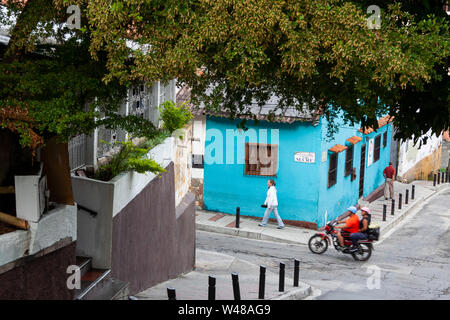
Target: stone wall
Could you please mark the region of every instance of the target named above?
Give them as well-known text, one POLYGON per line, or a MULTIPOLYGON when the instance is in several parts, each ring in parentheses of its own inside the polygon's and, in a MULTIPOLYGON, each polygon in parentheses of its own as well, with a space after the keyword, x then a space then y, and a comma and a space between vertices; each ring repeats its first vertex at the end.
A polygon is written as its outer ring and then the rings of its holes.
POLYGON ((433 173, 437 173, 440 168, 441 164, 441 156, 442 148, 441 146, 435 149, 433 153, 427 156, 421 160, 417 163, 410 169, 408 171, 397 178, 400 181, 409 183, 415 180, 433 180, 433 173))
POLYGON ((437 136, 429 131, 427 134, 423 135, 415 145, 413 139, 409 139, 401 142, 398 151, 398 166, 397 179, 400 181, 411 181, 415 179, 431 179, 432 173, 437 171, 441 165, 442 135, 437 136), (427 137, 426 144, 424 143, 423 138, 427 137))
POLYGON ((194 194, 195 198, 195 203, 196 207, 203 208, 203 179, 192 178, 191 183, 190 191, 194 194))
POLYGON ((441 168, 448 168, 450 165, 450 141, 443 141, 442 148, 441 164, 441 168))
POLYGON ((175 193, 175 203, 177 207, 181 201, 190 190, 192 166, 191 164, 192 162, 192 145, 191 141, 192 135, 192 125, 187 125, 184 129, 180 130, 176 130, 172 135, 174 138, 174 150, 175 154, 173 157, 174 165, 175 193))

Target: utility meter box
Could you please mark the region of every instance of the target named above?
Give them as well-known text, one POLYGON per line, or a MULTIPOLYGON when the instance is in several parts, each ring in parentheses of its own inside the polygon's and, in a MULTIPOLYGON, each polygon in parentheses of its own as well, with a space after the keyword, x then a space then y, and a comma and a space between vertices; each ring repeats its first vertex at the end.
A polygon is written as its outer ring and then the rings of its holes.
POLYGON ((31 175, 15 176, 15 187, 16 209, 16 216, 27 221, 38 222, 47 205, 47 181, 46 176, 42 176, 42 170, 43 166, 41 165, 39 173, 35 175, 31 175))

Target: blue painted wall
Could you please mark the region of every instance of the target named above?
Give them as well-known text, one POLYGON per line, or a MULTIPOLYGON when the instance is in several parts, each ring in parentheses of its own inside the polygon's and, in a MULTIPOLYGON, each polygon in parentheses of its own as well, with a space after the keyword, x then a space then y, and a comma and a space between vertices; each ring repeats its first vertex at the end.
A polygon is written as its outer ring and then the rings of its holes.
POLYGON ((279 211, 281 219, 313 222, 321 226, 325 223, 325 210, 330 220, 343 213, 348 206, 356 204, 358 200, 360 160, 361 146, 366 143, 366 164, 364 197, 384 183, 382 172, 389 160, 391 126, 387 125, 381 128, 375 133, 365 136, 357 130, 359 126, 346 125, 342 120, 339 124, 339 131, 330 142, 327 138, 327 123, 323 117, 319 125, 314 126, 309 122, 297 122, 292 124, 272 123, 261 121, 257 124, 251 121, 246 124, 250 131, 237 132, 236 125, 240 120, 232 121, 225 118, 208 117, 206 127, 204 182, 204 209, 234 214, 237 206, 241 207, 241 215, 263 217, 264 209, 260 207, 266 196, 268 177, 244 175, 245 143, 238 144, 238 138, 246 142, 277 143, 271 140, 271 129, 278 130, 278 170, 275 179, 278 191, 279 211), (364 139, 355 145, 353 165, 357 172, 357 178, 352 182, 350 176, 344 177, 345 159, 345 151, 338 154, 338 162, 337 183, 328 189, 328 171, 330 154, 327 150, 336 144, 346 145, 346 139, 355 135, 364 139), (380 159, 367 168, 368 139, 380 134, 388 130, 387 146, 383 149, 383 141, 381 141, 380 159), (294 161, 294 153, 301 152, 315 152, 315 163, 302 163, 294 161), (326 161, 322 162, 322 151, 327 151, 326 161), (230 165, 227 161, 234 160, 230 165), (235 138, 232 133, 238 133, 235 138))
POLYGON ((353 167, 356 168, 356 179, 352 181, 350 175, 345 177, 345 165, 346 151, 338 153, 338 160, 337 183, 328 189, 328 174, 330 154, 331 153, 327 152, 327 161, 322 163, 320 167, 320 175, 321 181, 320 185, 319 200, 318 225, 322 227, 325 223, 325 212, 327 212, 327 221, 333 219, 345 212, 347 207, 357 204, 359 194, 361 150, 363 145, 366 145, 365 160, 365 175, 364 182, 363 197, 367 196, 384 183, 384 179, 382 173, 385 167, 389 165, 391 134, 392 130, 390 124, 383 126, 373 133, 366 135, 358 131, 359 125, 352 126, 344 123, 343 119, 336 119, 338 122, 339 130, 333 137, 331 141, 327 138, 327 122, 325 118, 321 118, 322 135, 321 139, 322 151, 326 151, 336 144, 349 145, 345 140, 355 135, 364 139, 354 145, 353 160, 353 167), (380 156, 379 160, 367 167, 368 159, 369 144, 368 140, 374 138, 381 134, 381 141, 380 156), (387 141, 387 145, 383 149, 383 133, 388 130, 387 141))
MULTIPOLYGON (((318 126, 314 127, 309 123, 279 124, 275 123, 261 122, 257 125, 253 122, 248 122, 247 126, 256 131, 258 137, 246 137, 246 142, 253 142, 266 143, 260 136, 261 130, 267 129, 268 143, 272 143, 270 129, 279 130, 278 170, 277 176, 273 178, 276 182, 280 216, 284 219, 291 220, 297 220, 312 221, 316 219, 318 204, 318 163, 313 164, 294 162, 294 153, 300 151, 320 153, 320 143, 317 143, 321 130, 318 126)), ((208 164, 215 155, 210 149, 215 140, 210 136, 220 132, 224 141, 227 129, 234 130, 238 121, 232 121, 221 118, 208 118, 206 128, 204 183, 204 209, 229 213, 235 213, 236 207, 240 206, 242 215, 263 217, 264 209, 260 207, 264 202, 267 190, 267 180, 273 177, 267 177, 244 175, 245 145, 241 146, 240 154, 241 164, 225 164, 226 156, 230 151, 224 152, 222 157, 224 164, 208 164)), ((232 150, 236 159, 238 151, 237 137, 232 150)))

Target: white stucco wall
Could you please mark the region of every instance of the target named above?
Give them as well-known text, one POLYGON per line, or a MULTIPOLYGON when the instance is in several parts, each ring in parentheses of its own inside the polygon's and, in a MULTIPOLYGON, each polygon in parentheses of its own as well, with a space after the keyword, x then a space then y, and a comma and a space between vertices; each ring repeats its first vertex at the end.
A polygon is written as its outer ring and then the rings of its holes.
MULTIPOLYGON (((192 146, 192 154, 197 154, 204 155, 204 151, 206 132, 206 117, 201 117, 197 118, 193 121, 192 146)), ((192 168, 192 178, 197 179, 204 179, 204 169, 198 168, 192 168)))
MULTIPOLYGON (((113 217, 118 213, 132 200, 139 194, 146 185, 156 177, 156 175, 152 173, 141 174, 136 172, 124 172, 115 177, 110 181, 114 186, 114 198, 112 212, 113 217)), ((149 153, 149 157, 153 159, 163 167, 165 168, 175 157, 175 137, 169 137, 161 144, 153 148, 149 153)))
POLYGON ((59 205, 54 209, 42 215, 38 222, 29 222, 30 226, 28 230, 20 230, 0 235, 0 266, 14 261, 20 258, 38 253, 38 252, 51 246, 63 239, 70 238, 75 242, 77 238, 77 219, 76 206, 64 205, 59 205))
POLYGON ((29 254, 32 255, 52 245, 65 238, 71 237, 73 242, 77 240, 77 211, 76 206, 64 205, 58 205, 55 209, 43 215, 39 221, 40 222, 30 222, 30 229, 31 237, 29 249, 29 254))
POLYGON ((398 167, 398 175, 401 176, 407 172, 412 168, 419 162, 426 157, 432 154, 442 143, 442 135, 436 136, 431 134, 431 130, 425 135, 429 137, 427 140, 427 144, 422 144, 419 150, 419 142, 417 145, 413 145, 413 139, 400 143, 399 149, 398 160, 399 160, 398 167))
POLYGON ((8 263, 16 260, 24 256, 29 248, 30 238, 30 232, 23 230, 16 231, 0 235, 0 266, 4 265, 8 263))

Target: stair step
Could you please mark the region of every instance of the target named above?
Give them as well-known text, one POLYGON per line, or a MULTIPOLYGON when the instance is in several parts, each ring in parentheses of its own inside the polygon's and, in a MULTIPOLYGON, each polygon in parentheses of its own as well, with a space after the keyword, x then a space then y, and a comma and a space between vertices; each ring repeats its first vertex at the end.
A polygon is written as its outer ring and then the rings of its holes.
POLYGON ((104 270, 106 269, 91 269, 85 273, 81 278, 81 288, 75 291, 75 296, 77 300, 89 300, 91 296, 94 296, 98 290, 99 290, 111 281, 111 269, 104 270))
POLYGON ((77 256, 76 259, 76 264, 80 269, 80 274, 82 278, 92 267, 92 258, 86 257, 77 256))
POLYGON ((120 280, 112 279, 106 283, 102 288, 96 290, 95 294, 90 295, 87 300, 128 300, 129 294, 129 287, 128 283, 120 280))

